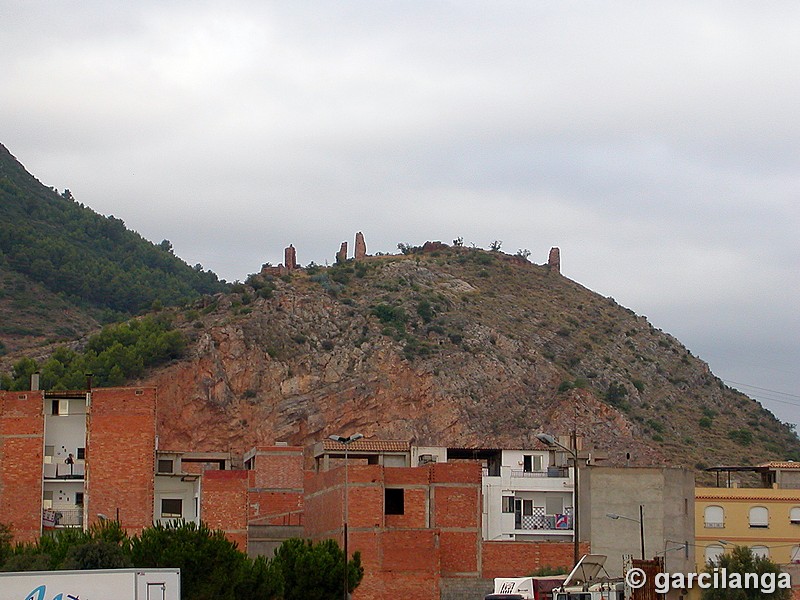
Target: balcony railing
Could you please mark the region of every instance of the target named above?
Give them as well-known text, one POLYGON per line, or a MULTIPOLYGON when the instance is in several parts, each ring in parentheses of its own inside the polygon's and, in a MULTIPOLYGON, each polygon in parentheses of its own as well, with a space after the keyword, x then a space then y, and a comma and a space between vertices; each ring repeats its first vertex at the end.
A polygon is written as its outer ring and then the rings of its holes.
POLYGON ((83 524, 83 507, 76 507, 74 508, 56 508, 43 510, 43 528, 82 528, 83 524))
POLYGON ((521 520, 516 525, 516 530, 540 530, 567 531, 573 529, 573 519, 572 515, 568 513, 558 514, 544 514, 544 508, 539 507, 535 507, 532 515, 525 515, 521 516, 521 520))
POLYGON ((511 478, 545 478, 550 477, 565 478, 569 478, 569 469, 562 467, 548 467, 548 470, 536 471, 528 471, 520 469, 511 469, 511 478))
POLYGON ((724 528, 724 523, 722 522, 705 522, 704 525, 705 528, 724 528))
POLYGON ((67 480, 72 479, 79 480, 83 480, 85 476, 85 465, 82 461, 71 465, 60 463, 44 463, 44 479, 52 479, 67 480))

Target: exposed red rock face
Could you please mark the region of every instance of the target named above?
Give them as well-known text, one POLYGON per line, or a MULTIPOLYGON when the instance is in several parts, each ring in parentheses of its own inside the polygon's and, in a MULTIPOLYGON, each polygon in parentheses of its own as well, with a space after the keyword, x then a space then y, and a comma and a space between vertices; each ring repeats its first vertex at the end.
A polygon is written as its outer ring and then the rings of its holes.
POLYGON ((731 440, 709 437, 698 423, 701 406, 715 406, 720 427, 738 429, 737 410, 747 399, 718 382, 702 361, 692 356, 676 339, 652 327, 646 319, 562 276, 553 276, 557 251, 547 265, 538 265, 499 253, 466 248, 444 249, 439 253, 371 258, 363 277, 347 268, 331 271, 332 280, 298 271, 290 278, 275 278, 270 296, 255 295, 242 311, 239 294, 218 295, 200 317, 176 317, 191 342, 185 358, 149 375, 148 384, 159 387, 157 415, 161 449, 245 452, 254 446, 281 441, 304 448, 334 433, 360 432, 368 437, 456 447, 535 448, 539 431, 563 436, 575 431, 612 465, 673 465, 693 466, 701 459, 718 463, 775 458, 765 447, 742 449, 731 440))
POLYGON ((560 273, 560 249, 557 247, 552 247, 550 251, 548 259, 548 266, 553 270, 560 273))
MULTIPOLYGON (((155 374, 149 383, 159 386, 157 424, 162 449, 229 450, 239 454, 256 445, 281 441, 300 446, 308 446, 338 431, 358 431, 370 438, 409 440, 416 443, 468 447, 530 447, 538 431, 565 433, 574 428, 608 454, 612 461, 630 451, 645 465, 660 462, 660 454, 635 438, 635 429, 626 416, 594 398, 588 391, 575 389, 568 395, 556 394, 556 388, 565 376, 561 369, 533 350, 495 330, 476 324, 465 329, 461 344, 475 350, 444 356, 436 369, 422 361, 405 360, 401 344, 380 332, 382 327, 374 316, 359 314, 327 295, 299 292, 282 283, 274 298, 252 302, 253 313, 234 321, 222 319, 197 337, 189 358, 155 374), (504 355, 500 362, 477 349, 489 347, 504 355)), ((457 297, 466 292, 448 279, 440 289, 457 297)))
POLYGON ((347 242, 346 241, 341 244, 339 251, 336 254, 336 263, 342 263, 346 262, 347 258, 348 248, 347 242))
POLYGON ((362 232, 357 232, 355 238, 355 243, 354 256, 355 260, 362 260, 366 255, 366 246, 364 237, 362 232))

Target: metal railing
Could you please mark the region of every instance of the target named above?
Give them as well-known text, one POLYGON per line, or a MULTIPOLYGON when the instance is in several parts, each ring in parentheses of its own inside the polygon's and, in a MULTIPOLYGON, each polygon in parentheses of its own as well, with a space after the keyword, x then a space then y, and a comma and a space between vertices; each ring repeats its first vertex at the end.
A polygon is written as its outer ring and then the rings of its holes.
POLYGON ((511 469, 511 478, 546 478, 550 477, 565 478, 569 478, 569 469, 561 467, 550 467, 546 470, 536 471, 528 471, 521 469, 511 469))
POLYGON ((523 515, 515 527, 516 530, 536 530, 567 531, 573 529, 573 520, 572 515, 567 513, 561 514, 545 514, 541 508, 535 507, 533 515, 523 515))
POLYGON ((77 507, 75 508, 56 508, 43 510, 43 524, 45 528, 83 528, 83 507, 77 507))

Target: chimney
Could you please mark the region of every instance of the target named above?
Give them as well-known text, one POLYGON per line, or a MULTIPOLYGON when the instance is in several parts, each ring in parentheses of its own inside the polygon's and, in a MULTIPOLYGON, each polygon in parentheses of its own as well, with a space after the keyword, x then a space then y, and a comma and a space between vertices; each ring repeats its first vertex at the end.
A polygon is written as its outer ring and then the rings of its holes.
POLYGON ((86 380, 86 385, 87 391, 91 392, 92 389, 93 375, 92 373, 87 373, 85 374, 86 380))
POLYGON ((31 374, 30 383, 30 391, 38 391, 40 388, 40 374, 38 371, 31 374))

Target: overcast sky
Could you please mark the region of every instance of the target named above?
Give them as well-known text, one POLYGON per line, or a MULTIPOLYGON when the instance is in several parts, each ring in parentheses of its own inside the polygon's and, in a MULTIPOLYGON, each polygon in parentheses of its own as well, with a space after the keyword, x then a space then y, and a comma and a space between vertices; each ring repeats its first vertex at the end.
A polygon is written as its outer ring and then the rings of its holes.
POLYGON ((77 200, 105 215, 114 215, 152 241, 171 240, 177 255, 233 281, 281 260, 283 247, 293 242, 300 264, 332 262, 339 244, 363 230, 369 251, 396 252, 396 243, 456 239, 485 248, 498 239, 507 253, 529 248, 533 262, 544 263, 551 246, 560 246, 564 275, 648 317, 653 325, 676 336, 727 382, 758 399, 784 421, 800 424, 800 275, 798 229, 800 222, 800 2, 702 2, 487 1, 173 2, 141 0, 136 2, 0 0, 0 141, 45 185, 70 189, 77 200))

